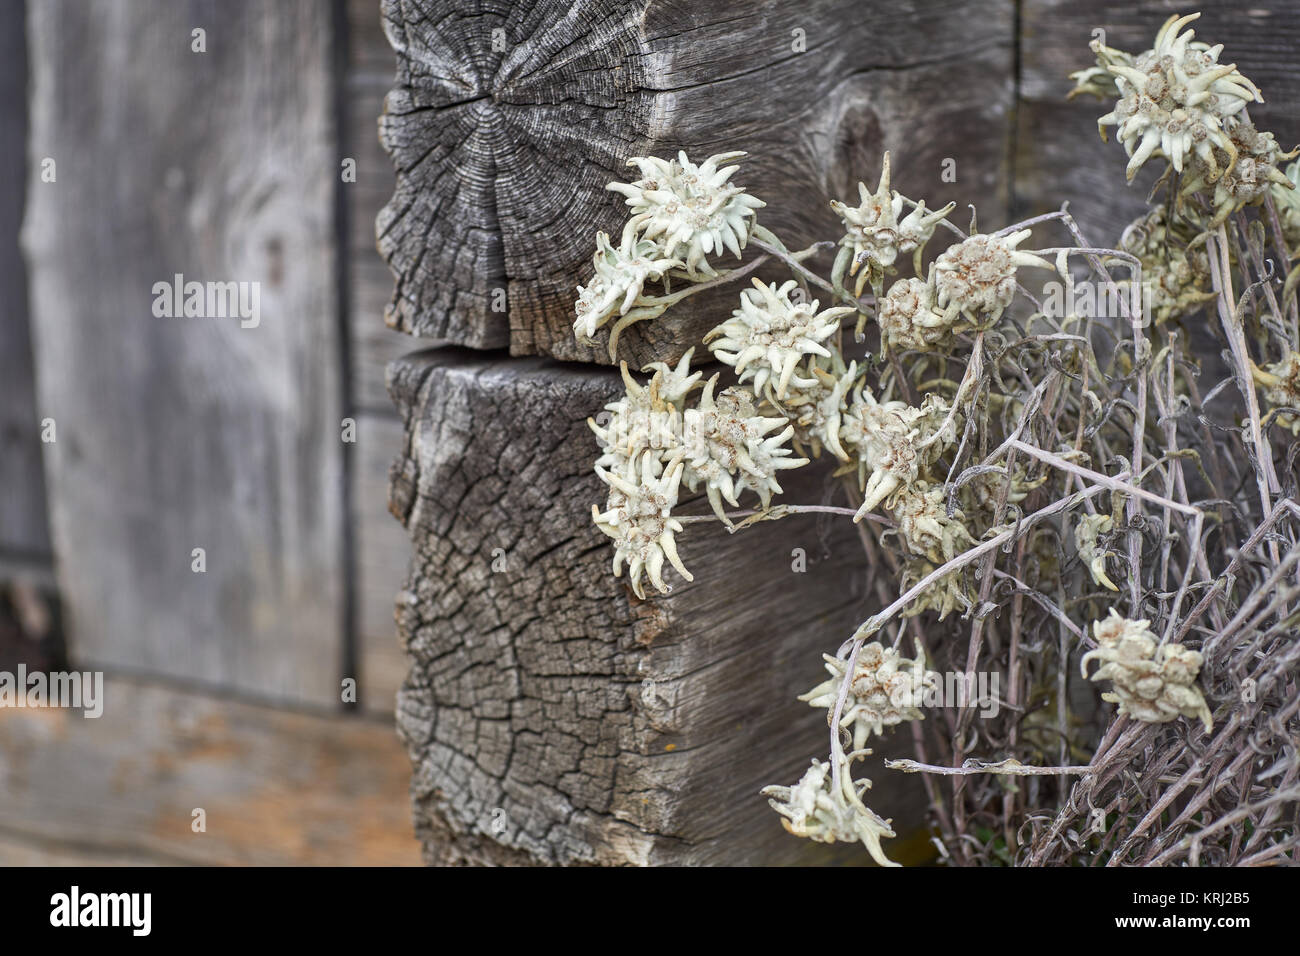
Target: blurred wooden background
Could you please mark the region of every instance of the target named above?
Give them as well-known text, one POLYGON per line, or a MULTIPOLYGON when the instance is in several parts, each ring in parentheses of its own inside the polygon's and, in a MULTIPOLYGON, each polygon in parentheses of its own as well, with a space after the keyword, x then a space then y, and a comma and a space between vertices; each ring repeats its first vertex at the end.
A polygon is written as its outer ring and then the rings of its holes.
POLYGON ((407 797, 409 764, 391 726, 395 693, 405 669, 393 622, 393 596, 404 575, 410 545, 385 507, 385 477, 402 432, 384 389, 384 365, 411 343, 382 323, 392 279, 375 250, 374 217, 392 191, 392 166, 378 145, 376 126, 395 63, 374 0, 213 2, 33 0, 0 4, 0 173, 9 185, 0 199, 0 531, 0 670, 20 660, 107 672, 106 709, 98 721, 59 711, 0 710, 0 862, 418 863, 407 797), (260 281, 261 323, 244 330, 237 319, 154 318, 151 286, 177 273, 192 281, 260 281), (356 705, 343 703, 343 679, 357 679, 356 705), (191 832, 193 809, 206 810, 207 833, 191 832), (205 549, 206 572, 192 572, 192 549, 205 549), (54 159, 55 182, 41 180, 45 158, 54 159), (40 441, 45 419, 53 419, 55 442, 40 441), (342 163, 355 160, 355 182, 344 182, 342 163), (344 418, 355 421, 355 442, 344 441, 344 418), (204 30, 205 53, 193 50, 195 28, 204 30))
MULTIPOLYGON (((903 191, 978 203, 984 229, 1069 203, 1091 240, 1110 243, 1143 203, 1143 185, 1122 186, 1122 150, 1097 139, 1093 101, 1064 102, 1068 72, 1089 65, 1092 28, 1103 25, 1113 46, 1140 50, 1179 3, 1064 0, 889 2, 763 0, 734 18, 724 3, 615 2, 575 5, 624 46, 588 42, 551 59, 546 3, 501 4, 487 17, 530 39, 529 88, 429 104, 406 96, 430 78, 398 79, 377 0, 10 0, 0 8, 0 221, 0 671, 20 661, 108 673, 105 716, 0 709, 0 863, 418 863, 407 793, 412 764, 394 735, 394 698, 408 668, 392 616, 398 592, 416 661, 401 720, 415 768, 416 819, 427 860, 687 859, 703 863, 801 853, 758 799, 732 819, 690 816, 722 793, 748 797, 758 765, 735 755, 775 749, 793 774, 820 745, 819 717, 791 697, 820 678, 816 653, 839 642, 840 621, 789 628, 764 644, 741 626, 713 628, 733 607, 703 586, 648 604, 632 603, 608 574, 608 548, 591 529, 544 548, 527 524, 503 540, 523 573, 490 578, 473 562, 494 498, 439 498, 466 475, 518 502, 586 479, 583 418, 614 372, 571 350, 564 303, 589 254, 582 235, 530 239, 560 212, 591 226, 622 213, 602 187, 622 156, 564 157, 595 148, 585 116, 630 128, 622 148, 752 149, 760 179, 793 155, 800 190, 843 196, 892 147, 903 191), (384 242, 403 279, 390 317, 398 325, 462 345, 401 363, 404 424, 385 391, 385 364, 436 339, 413 339, 384 327, 394 279, 375 249, 375 221, 397 184, 375 132, 385 95, 394 86, 418 138, 395 144, 410 179, 451 168, 472 134, 491 142, 492 165, 397 195, 384 242), (154 318, 151 286, 178 273, 197 281, 259 281, 261 325, 243 330, 235 319, 154 318), (551 421, 569 456, 543 473, 499 474, 500 446, 536 440, 536 422, 551 421), (489 403, 506 394, 537 402, 532 419, 505 406, 491 430, 457 452, 457 387, 489 403), (742 654, 764 681, 761 730, 740 738, 721 725, 742 654), (488 633, 510 602, 526 609, 508 639, 521 664, 503 665, 488 633), (395 496, 424 557, 408 574, 409 537, 385 508, 389 463, 398 455, 395 496), (549 735, 529 737, 516 760, 509 740, 516 713, 546 713, 549 735), (548 208, 493 204, 512 184, 526 200, 549 175, 548 208), (524 823, 502 835, 487 826, 499 806, 524 823), (485 304, 496 280, 509 286, 508 315, 485 304), (792 29, 807 30, 808 60, 787 56, 792 29), (959 159, 957 184, 938 184, 936 160, 959 159), (608 77, 620 57, 644 73, 608 77), (356 704, 342 701, 344 680, 358 681, 356 704), (190 830, 197 808, 207 812, 206 833, 190 830), (599 705, 570 719, 578 695, 599 705), (192 571, 193 549, 204 548, 205 572, 192 571), (639 57, 638 43, 676 56, 639 57)), ((1299 135, 1298 21, 1288 0, 1214 3, 1197 26, 1262 86, 1269 104, 1251 112, 1288 147, 1299 135)), ((756 588, 790 588, 773 550, 754 564, 756 588)), ((783 199, 793 229, 827 213, 803 195, 783 199)), ((494 59, 448 29, 438 34, 480 66, 494 59)), ((825 576, 817 586, 844 595, 836 613, 852 618, 850 585, 825 576)), ((629 334, 641 359, 666 345, 629 334)))

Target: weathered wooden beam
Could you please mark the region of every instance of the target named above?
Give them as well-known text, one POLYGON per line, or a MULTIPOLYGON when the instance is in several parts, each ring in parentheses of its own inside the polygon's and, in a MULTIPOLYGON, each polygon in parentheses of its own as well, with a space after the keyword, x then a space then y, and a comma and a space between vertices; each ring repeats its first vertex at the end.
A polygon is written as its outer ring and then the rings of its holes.
POLYGON ((31 153, 24 245, 30 270, 39 406, 57 426, 57 441, 45 447, 54 540, 73 653, 83 662, 231 688, 283 701, 339 705, 343 642, 342 372, 333 232, 338 172, 330 6, 307 2, 233 5, 220 11, 152 0, 98 4, 51 1, 30 5, 31 153), (198 307, 204 317, 155 315, 156 287, 180 273, 188 283, 239 282, 260 291, 257 320, 198 307), (45 156, 56 164, 56 181, 43 179, 45 156))
MULTIPOLYGON (((397 603, 400 634, 413 665, 399 698, 398 724, 415 767, 413 790, 417 826, 429 862, 647 863, 652 864, 862 862, 867 856, 860 846, 826 846, 790 837, 757 791, 768 783, 792 783, 828 745, 825 714, 794 699, 822 679, 820 653, 836 649, 864 616, 867 570, 853 526, 803 517, 762 524, 732 536, 715 523, 691 524, 678 541, 694 583, 674 580, 671 595, 640 602, 610 572, 610 542, 591 524, 590 505, 604 500, 603 486, 590 469, 598 447, 585 422, 622 388, 615 372, 533 359, 499 360, 455 349, 407 356, 390 367, 390 390, 405 420, 405 443, 391 473, 390 504, 415 541, 411 573, 397 603), (796 547, 807 553, 807 573, 797 571, 796 547)), ((876 781, 869 800, 901 833, 891 850, 915 860, 925 807, 917 777, 886 772, 877 761, 883 753, 911 751, 906 732, 888 738, 863 772, 876 781)), ((811 470, 783 477, 787 501, 822 501, 827 473, 811 470)), ((707 513, 707 501, 694 500, 682 510, 707 513)))
POLYGON ((406 792, 410 766, 387 721, 287 711, 111 676, 103 684, 103 715, 85 719, 79 710, 5 708, 0 724, 0 865, 33 862, 301 866, 418 865, 418 846, 411 838, 406 792), (196 831, 196 810, 202 810, 203 829, 196 831))
MULTIPOLYGON (((631 155, 703 155, 738 148, 751 154, 737 180, 769 203, 760 219, 792 244, 839 235, 828 199, 853 195, 855 182, 877 176, 882 150, 893 150, 896 188, 938 204, 979 202, 986 226, 999 223, 1005 208, 1005 161, 1013 95, 1013 5, 995 0, 954 0, 920 4, 851 0, 767 0, 738 6, 718 0, 687 4, 665 0, 476 3, 385 0, 382 15, 399 64, 380 130, 397 169, 397 189, 377 221, 379 248, 398 277, 387 321, 401 330, 478 348, 509 347, 513 353, 608 363, 605 346, 577 346, 571 333, 574 286, 587 278, 596 231, 619 232, 626 208, 605 183, 626 178, 631 155), (940 180, 945 159, 956 160, 956 182, 940 180)), ((662 319, 630 328, 620 349, 633 364, 677 356, 732 307, 735 291, 728 289, 694 298, 662 319)))

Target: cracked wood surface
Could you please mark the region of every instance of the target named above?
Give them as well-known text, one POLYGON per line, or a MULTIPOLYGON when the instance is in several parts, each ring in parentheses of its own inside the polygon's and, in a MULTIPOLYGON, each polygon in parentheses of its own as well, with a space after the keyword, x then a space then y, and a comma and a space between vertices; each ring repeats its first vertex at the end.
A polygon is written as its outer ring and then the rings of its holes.
MULTIPOLYGON (((577 346, 571 332, 574 286, 588 277, 596 231, 619 232, 626 217, 621 197, 604 189, 608 181, 627 178, 626 159, 633 155, 704 155, 734 148, 751 153, 736 181, 769 203, 759 219, 793 245, 840 235, 827 200, 854 196, 858 178, 876 182, 882 150, 892 149, 896 187, 937 207, 950 200, 981 203, 985 227, 1000 224, 1006 203, 1004 169, 1012 115, 1013 5, 993 0, 900 3, 852 0, 770 0, 754 3, 581 0, 577 3, 385 0, 384 26, 398 56, 397 80, 387 99, 380 133, 397 169, 396 192, 377 220, 378 246, 397 277, 386 320, 401 330, 462 345, 607 364, 606 343, 577 346), (956 183, 939 178, 945 158, 957 160, 956 183)), ((662 320, 632 326, 619 350, 634 365, 677 356, 734 307, 734 286, 689 299, 662 320)))
MULTIPOLYGON (((590 506, 603 500, 603 487, 590 469, 597 445, 585 422, 622 388, 613 371, 528 359, 502 360, 459 350, 435 350, 407 357, 390 366, 390 389, 406 423, 404 449, 391 470, 390 505, 415 540, 411 574, 398 599, 399 633, 413 664, 398 700, 398 725, 415 767, 412 791, 417 827, 429 862, 697 864, 863 862, 861 846, 824 846, 788 836, 758 790, 768 783, 793 783, 828 744, 825 715, 794 699, 823 678, 819 654, 835 649, 861 620, 867 569, 852 526, 803 517, 762 524, 731 537, 715 523, 690 524, 678 544, 695 583, 674 580, 673 594, 639 602, 610 572, 611 546, 590 522, 590 506), (807 573, 792 568, 792 549, 807 551, 807 573)), ((894 822, 901 838, 892 847, 903 855, 924 819, 919 780, 882 770, 879 759, 911 750, 906 734, 890 736, 863 772, 876 782, 868 803, 894 822)), ((786 501, 821 501, 827 475, 804 469, 787 483, 786 501)), ((682 510, 705 514, 708 502, 696 499, 682 510)))

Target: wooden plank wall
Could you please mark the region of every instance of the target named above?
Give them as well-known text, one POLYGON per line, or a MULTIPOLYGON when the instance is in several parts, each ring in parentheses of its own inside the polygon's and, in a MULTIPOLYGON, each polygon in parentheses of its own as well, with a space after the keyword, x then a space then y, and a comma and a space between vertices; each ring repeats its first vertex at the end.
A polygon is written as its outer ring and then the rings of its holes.
POLYGON ((209 3, 117 0, 96 5, 40 0, 4 5, 0 57, 0 171, 27 185, 0 200, 0 363, 1 583, 34 568, 59 585, 73 666, 106 670, 108 704, 99 721, 56 712, 0 711, 0 862, 418 863, 406 795, 409 767, 391 726, 395 692, 404 671, 392 603, 410 553, 406 536, 385 508, 384 483, 402 432, 384 390, 384 364, 410 344, 381 321, 391 282, 374 246, 374 216, 392 188, 391 164, 378 148, 376 122, 394 65, 374 1, 209 3), (239 320, 153 316, 152 285, 180 272, 190 281, 260 281, 260 324, 241 329, 239 320), (359 676, 360 708, 346 708, 339 689, 346 676, 359 676), (55 419, 58 441, 41 449, 36 425, 46 415, 55 419), (189 814, 198 806, 208 810, 207 834, 193 833, 189 814), (56 182, 40 181, 40 159, 56 161, 56 182), (205 547, 206 572, 192 571, 194 547, 205 547), (191 49, 195 28, 205 29, 205 53, 191 49), (44 534, 47 488, 54 546, 44 534), (355 182, 341 175, 346 160, 355 160, 355 182))

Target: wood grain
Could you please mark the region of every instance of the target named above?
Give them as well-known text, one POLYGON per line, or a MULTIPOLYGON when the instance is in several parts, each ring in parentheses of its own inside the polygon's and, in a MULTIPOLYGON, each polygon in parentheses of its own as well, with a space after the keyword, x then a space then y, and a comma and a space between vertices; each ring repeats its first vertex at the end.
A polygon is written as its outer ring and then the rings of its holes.
POLYGON ((419 862, 418 844, 412 839, 406 795, 409 766, 388 722, 279 710, 111 676, 104 682, 104 714, 97 720, 59 709, 0 711, 0 865, 104 862, 225 865, 413 865, 419 862), (192 831, 195 808, 205 810, 206 832, 192 831))
POLYGON ((87 5, 53 0, 30 7, 32 153, 57 159, 58 183, 42 185, 29 170, 29 211, 22 242, 29 261, 40 408, 57 422, 58 441, 46 448, 53 532, 73 654, 83 662, 226 687, 275 700, 338 705, 342 650, 342 393, 333 227, 338 164, 331 78, 330 8, 309 2, 212 6, 137 0, 87 5), (261 324, 243 329, 238 318, 159 318, 152 315, 153 285, 180 272, 188 280, 260 282, 261 324), (206 29, 207 52, 191 52, 191 30, 206 29), (194 548, 206 549, 206 573, 191 571, 194 548))
POLYGON ((50 566, 50 546, 41 458, 40 419, 36 403, 29 328, 26 271, 17 239, 25 204, 24 189, 15 187, 27 179, 27 60, 25 44, 25 4, 9 2, 0 12, 0 180, 12 185, 0 192, 0 561, 42 573, 50 566))
MULTIPOLYGON (((813 844, 788 836, 757 790, 768 783, 792 783, 827 745, 825 716, 794 699, 820 680, 820 653, 837 647, 861 620, 866 573, 860 545, 848 522, 832 527, 804 519, 760 525, 733 538, 713 524, 692 525, 679 546, 696 582, 675 581, 672 595, 639 602, 611 575, 609 542, 590 523, 590 506, 604 497, 590 465, 597 447, 585 423, 619 388, 613 372, 530 359, 495 361, 454 349, 411 355, 393 366, 389 381, 406 423, 405 446, 393 469, 389 501, 414 538, 414 564, 399 601, 398 626, 414 665, 399 696, 398 725, 413 760, 416 821, 428 861, 656 864, 862 862, 862 848, 813 844), (793 571, 792 549, 807 551, 808 573, 793 571)), ((863 771, 877 782, 870 803, 908 836, 924 825, 919 781, 870 765, 863 771)), ((825 473, 808 473, 785 483, 790 501, 821 501, 825 473)), ((892 737, 875 757, 911 749, 903 737, 892 737)), ((695 501, 686 510, 707 511, 707 502, 695 501)))
MULTIPOLYGON (((618 232, 625 217, 620 197, 605 190, 606 182, 624 178, 629 155, 750 151, 738 181, 769 203, 761 220, 793 244, 840 234, 827 200, 851 195, 857 180, 877 178, 882 150, 892 149, 898 189, 937 204, 979 202, 991 226, 1006 208, 1005 165, 1013 96, 1013 5, 989 0, 920 3, 772 0, 737 7, 717 0, 691 4, 661 0, 505 3, 485 9, 479 4, 386 0, 385 24, 398 55, 397 76, 380 129, 397 171, 397 190, 379 218, 379 247, 397 276, 387 321, 398 329, 478 348, 509 346, 513 353, 608 363, 604 347, 579 347, 571 333, 574 285, 586 279, 596 231, 618 232), (942 161, 957 159, 957 182, 941 182, 942 161), (493 290, 505 292, 505 311, 493 311, 493 290)), ((620 348, 633 364, 677 356, 733 306, 734 289, 691 299, 670 316, 632 328, 620 348)))

